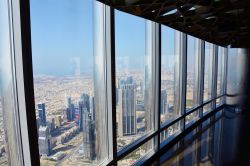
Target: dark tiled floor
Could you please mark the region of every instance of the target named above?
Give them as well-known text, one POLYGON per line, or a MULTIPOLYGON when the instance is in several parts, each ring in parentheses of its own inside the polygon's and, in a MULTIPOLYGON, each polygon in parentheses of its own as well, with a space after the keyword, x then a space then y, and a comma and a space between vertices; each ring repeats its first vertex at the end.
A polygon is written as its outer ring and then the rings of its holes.
POLYGON ((171 149, 167 151, 162 155, 155 161, 155 165, 171 166, 191 166, 195 165, 206 166, 218 166, 222 165, 237 166, 250 166, 250 115, 243 111, 239 111, 238 109, 230 108, 226 108, 223 113, 216 114, 216 117, 221 117, 221 118, 210 119, 206 121, 200 126, 191 132, 183 139, 171 149), (238 113, 233 113, 236 111, 238 113))

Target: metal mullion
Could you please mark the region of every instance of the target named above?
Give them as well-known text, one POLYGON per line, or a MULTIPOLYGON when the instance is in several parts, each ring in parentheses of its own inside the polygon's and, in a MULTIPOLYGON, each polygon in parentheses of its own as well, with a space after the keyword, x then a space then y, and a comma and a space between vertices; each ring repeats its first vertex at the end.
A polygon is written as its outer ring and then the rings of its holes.
MULTIPOLYGON (((217 45, 213 45, 213 54, 212 58, 213 56, 212 65, 212 82, 213 80, 212 85, 212 95, 211 93, 212 98, 215 98, 217 95, 217 84, 218 68, 218 47, 217 45)), ((216 100, 214 100, 211 105, 211 108, 212 110, 215 109, 216 105, 216 100)))
MULTIPOLYGON (((157 23, 156 22, 155 37, 156 35, 155 42, 155 49, 156 47, 155 55, 156 63, 155 70, 156 80, 156 84, 155 89, 157 98, 155 103, 156 107, 155 112, 156 112, 155 121, 155 126, 156 131, 159 131, 160 127, 161 120, 160 118, 161 114, 160 110, 161 100, 161 25, 157 23)), ((160 132, 157 136, 156 141, 156 147, 155 147, 157 151, 160 149, 160 132)))
MULTIPOLYGON (((151 114, 154 115, 153 121, 150 123, 153 123, 153 131, 156 131, 158 128, 158 113, 159 107, 158 102, 160 99, 159 93, 157 88, 158 86, 158 70, 157 65, 159 65, 158 62, 158 55, 157 57, 158 49, 157 45, 158 43, 157 41, 158 37, 157 30, 158 24, 154 22, 151 22, 152 30, 151 28, 152 42, 152 78, 153 76, 152 82, 152 86, 153 86, 152 90, 152 94, 154 94, 155 98, 154 97, 153 107, 151 114)), ((153 142, 153 149, 156 151, 158 148, 158 140, 156 137, 153 142)))
POLYGON ((106 22, 106 26, 109 26, 107 30, 106 31, 106 35, 110 39, 106 42, 110 44, 109 48, 111 53, 107 54, 108 62, 107 67, 108 65, 108 76, 109 76, 107 80, 109 97, 108 100, 109 104, 111 102, 110 106, 108 110, 108 116, 110 124, 109 122, 108 127, 110 129, 109 131, 109 143, 110 143, 109 147, 111 155, 112 162, 112 165, 117 165, 117 159, 116 161, 117 155, 117 146, 116 119, 116 79, 115 50, 115 13, 114 9, 110 7, 105 7, 107 8, 106 15, 107 13, 106 18, 108 21, 106 22), (111 134, 112 136, 111 138, 110 136, 111 134))
MULTIPOLYGON (((24 111, 20 116, 21 110, 20 112, 21 109, 25 110, 25 106, 24 105, 25 101, 22 101, 22 98, 24 98, 24 91, 23 86, 25 86, 21 83, 17 83, 21 81, 23 82, 23 77, 18 70, 22 70, 22 64, 23 66, 22 60, 17 57, 15 53, 19 52, 21 54, 22 51, 20 47, 16 49, 15 46, 21 44, 20 40, 17 41, 15 37, 21 35, 19 34, 15 36, 14 34, 15 30, 15 29, 19 29, 19 26, 15 25, 16 21, 14 17, 13 18, 14 10, 12 1, 6 1, 7 7, 8 31, 10 55, 11 75, 12 84, 11 84, 13 95, 14 112, 11 117, 15 124, 16 129, 18 130, 12 129, 11 133, 12 131, 17 137, 15 142, 15 146, 19 146, 16 149, 18 151, 18 155, 16 156, 10 156, 11 151, 15 150, 13 149, 9 149, 12 147, 8 147, 9 151, 10 151, 9 153, 7 150, 8 156, 8 163, 11 165, 17 163, 18 161, 20 165, 30 165, 30 159, 30 155, 25 155, 24 153, 29 151, 27 151, 29 147, 26 133, 27 131, 27 127, 25 123, 27 120, 24 115, 23 117, 24 111), (9 158, 11 157, 15 157, 14 162, 9 158), (25 132, 21 131, 24 130, 25 132), (14 43, 17 42, 19 43, 14 43), (20 85, 21 84, 21 88, 20 85)), ((8 142, 6 144, 10 144, 12 141, 8 142)))
MULTIPOLYGON (((146 35, 145 33, 146 38, 145 45, 146 43, 146 48, 145 69, 145 96, 146 106, 145 104, 146 112, 146 128, 147 128, 146 132, 155 131, 157 128, 157 112, 155 113, 156 110, 158 110, 158 106, 157 101, 158 101, 157 80, 157 55, 156 57, 157 51, 157 45, 156 41, 157 35, 156 31, 157 29, 157 23, 150 21, 146 21, 146 35)), ((152 147, 147 145, 147 150, 151 150, 153 146, 154 151, 155 150, 157 149, 157 139, 153 139, 152 143, 152 147)))
POLYGON ((24 165, 35 165, 40 166, 40 161, 38 145, 38 141, 36 123, 35 103, 34 96, 33 72, 32 65, 32 58, 31 35, 30 10, 30 0, 19 0, 21 1, 8 0, 11 5, 12 10, 13 38, 13 44, 15 55, 16 65, 15 63, 16 73, 16 84, 18 103, 21 133, 23 155, 24 161, 24 165))
MULTIPOLYGON (((186 92, 187 74, 187 34, 183 33, 182 32, 181 39, 181 47, 180 45, 181 53, 180 74, 180 81, 181 87, 180 98, 180 102, 181 106, 180 107, 181 111, 181 115, 185 115, 186 113, 186 107, 185 109, 186 103, 186 92)), ((185 119, 184 117, 181 121, 182 130, 185 130, 185 119)))
MULTIPOLYGON (((223 94, 227 94, 227 81, 228 67, 228 48, 225 48, 224 51, 224 57, 223 64, 224 62, 223 77, 223 94)), ((226 95, 223 99, 223 104, 227 103, 226 102, 226 95)))
MULTIPOLYGON (((205 56, 205 41, 201 40, 199 40, 199 56, 198 60, 199 70, 198 77, 199 83, 198 94, 199 92, 198 97, 198 105, 202 105, 203 101, 204 81, 204 72, 205 56)), ((200 109, 199 112, 199 117, 200 119, 203 115, 203 109, 200 109)))
MULTIPOLYGON (((116 93, 115 78, 115 42, 114 38, 115 36, 114 25, 115 27, 114 20, 114 9, 108 6, 104 5, 104 12, 105 28, 105 40, 106 58, 107 78, 106 82, 107 98, 107 102, 108 106, 107 110, 108 118, 108 124, 107 129, 108 135, 108 149, 109 155, 108 153, 109 161, 110 161, 115 159, 117 155, 117 150, 116 129, 116 95, 113 95, 116 93)), ((116 165, 116 162, 112 164, 116 165)))

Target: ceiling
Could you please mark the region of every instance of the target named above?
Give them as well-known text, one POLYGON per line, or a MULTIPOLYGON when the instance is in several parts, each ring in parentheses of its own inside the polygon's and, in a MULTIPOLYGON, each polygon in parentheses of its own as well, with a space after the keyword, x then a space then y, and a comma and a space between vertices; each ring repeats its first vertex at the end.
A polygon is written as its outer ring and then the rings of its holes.
POLYGON ((170 27, 185 33, 221 46, 226 46, 231 45, 231 47, 238 47, 245 48, 250 46, 250 0, 176 0, 108 0, 97 0, 119 10, 151 20, 170 27))

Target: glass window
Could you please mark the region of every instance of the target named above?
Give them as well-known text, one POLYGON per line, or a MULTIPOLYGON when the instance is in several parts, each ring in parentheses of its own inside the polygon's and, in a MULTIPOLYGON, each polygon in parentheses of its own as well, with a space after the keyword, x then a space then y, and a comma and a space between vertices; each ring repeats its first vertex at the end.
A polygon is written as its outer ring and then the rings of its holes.
POLYGON ((198 62, 199 55, 198 44, 198 40, 191 36, 188 36, 187 45, 187 75, 186 94, 186 109, 187 111, 192 108, 196 106, 197 106, 198 102, 198 70, 199 65, 198 62))
POLYGON ((163 143, 164 141, 168 141, 167 142, 173 138, 179 133, 181 132, 180 125, 180 121, 177 122, 160 133, 160 143, 163 143))
POLYGON ((238 56, 238 54, 239 50, 235 48, 229 48, 228 51, 228 64, 227 81, 227 93, 233 95, 233 94, 237 94, 239 92, 238 85, 237 85, 239 81, 238 82, 240 73, 241 70, 240 63, 241 56, 238 56))
MULTIPOLYGON (((203 100, 204 102, 210 100, 212 96, 212 71, 213 51, 213 44, 206 42, 205 43, 205 58, 204 75, 204 83, 203 100)), ((207 104, 203 109, 203 113, 204 112, 210 111, 211 108, 211 104, 207 104)))
POLYGON ((238 94, 240 93, 242 85, 242 81, 244 77, 244 71, 245 67, 244 67, 246 59, 245 52, 245 50, 241 48, 228 48, 228 57, 227 78, 227 94, 232 95, 237 95, 233 97, 231 97, 227 96, 226 100, 227 104, 231 105, 236 104, 240 102, 239 100, 242 100, 238 94))
POLYGON ((0 89, 0 165, 23 165, 22 152, 21 146, 20 129, 18 108, 16 87, 15 76, 14 63, 15 65, 14 59, 14 55, 12 49, 12 38, 11 36, 12 32, 10 32, 11 26, 11 21, 9 21, 10 16, 9 15, 9 8, 7 0, 0 0, 0 24, 1 28, 0 33, 0 89))
MULTIPOLYGON (((218 49, 218 63, 217 78, 217 96, 219 96, 223 94, 225 92, 223 91, 224 85, 224 77, 225 61, 225 48, 219 46, 218 49)), ((221 98, 220 98, 216 100, 216 105, 221 104, 221 98)))
POLYGON ((105 54, 103 50, 104 46, 104 38, 103 7, 101 3, 90 0, 78 0, 70 2, 68 0, 42 1, 31 0, 31 19, 32 41, 33 67, 34 86, 37 120, 37 125, 40 159, 42 165, 65 165, 86 164, 95 165, 105 160, 108 156, 107 125, 107 120, 106 83, 105 54))
POLYGON ((171 121, 177 118, 180 114, 180 84, 179 80, 180 74, 179 75, 180 51, 180 39, 181 33, 165 26, 162 26, 161 49, 162 50, 161 57, 161 109, 160 107, 161 115, 161 123, 171 121))
MULTIPOLYGON (((152 76, 151 67, 152 52, 146 50, 145 44, 150 44, 146 41, 152 42, 150 36, 150 27, 151 22, 138 17, 137 17, 115 10, 116 26, 115 32, 116 40, 115 38, 116 62, 116 93, 117 101, 116 105, 117 133, 117 149, 119 150, 152 130, 153 118, 151 102, 153 101, 149 96, 150 89, 152 89, 151 76, 152 76)), ((149 45, 146 49, 149 49, 149 45)))
MULTIPOLYGON (((199 40, 191 36, 188 36, 187 39, 187 74, 186 93, 186 112, 187 112, 192 108, 193 108, 199 104, 198 92, 199 84, 198 76, 199 68, 199 47, 198 49, 199 44, 199 40)), ((188 115, 185 122, 188 123, 194 119, 196 119, 198 115, 196 112, 195 112, 188 115)))
POLYGON ((186 127, 188 127, 192 124, 199 119, 199 111, 200 109, 197 110, 191 113, 185 117, 185 121, 186 127))
POLYGON ((148 147, 152 147, 153 145, 153 139, 152 139, 148 141, 141 146, 136 149, 132 152, 130 153, 122 159, 118 161, 117 165, 120 166, 128 166, 136 164, 136 162, 140 159, 145 155, 146 155, 148 151, 148 147))

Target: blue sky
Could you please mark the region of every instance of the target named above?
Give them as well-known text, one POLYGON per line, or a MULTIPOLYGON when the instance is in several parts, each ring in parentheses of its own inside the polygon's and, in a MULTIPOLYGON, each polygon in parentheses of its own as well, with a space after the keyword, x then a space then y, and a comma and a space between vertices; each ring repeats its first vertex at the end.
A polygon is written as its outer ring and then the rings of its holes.
MULTIPOLYGON (((88 72, 93 70, 93 4, 92 0, 73 0, 75 1, 67 0, 45 0, 41 1, 35 0, 31 0, 31 20, 32 42, 33 62, 34 74, 40 74, 63 75, 73 74, 75 71, 75 59, 80 60, 81 72, 85 71, 88 72)), ((141 18, 117 11, 116 12, 116 52, 118 65, 117 66, 118 69, 126 67, 131 68, 142 68, 144 64, 145 48, 145 20, 141 18)))
POLYGON ((92 14, 92 0, 41 0, 31 0, 31 20, 32 42, 33 64, 34 74, 41 74, 62 75, 73 74, 74 70, 75 59, 79 59, 81 62, 81 69, 86 71, 92 69, 93 56, 93 40, 92 33, 93 29, 92 14))
MULTIPOLYGON (((63 75, 71 75, 75 73, 76 68, 80 67, 81 72, 89 72, 93 70, 93 0, 41 0, 31 0, 31 20, 32 42, 33 66, 34 74, 63 75)), ((144 19, 121 12, 117 11, 115 13, 116 20, 115 18, 116 52, 116 61, 118 70, 127 68, 132 69, 140 69, 144 70, 145 50, 145 37, 146 23, 144 19)), ((167 67, 173 65, 174 56, 174 30, 173 30, 164 26, 162 34, 162 42, 164 45, 162 48, 162 55, 166 56, 164 64, 167 67)))

